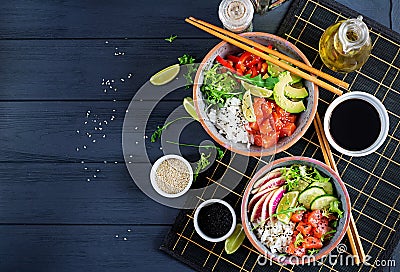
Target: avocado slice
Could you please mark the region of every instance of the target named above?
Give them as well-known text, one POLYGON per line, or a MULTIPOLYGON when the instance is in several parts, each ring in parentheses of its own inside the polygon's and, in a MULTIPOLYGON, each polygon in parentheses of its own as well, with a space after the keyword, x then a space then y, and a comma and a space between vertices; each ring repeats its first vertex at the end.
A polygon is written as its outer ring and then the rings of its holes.
POLYGON ((299 82, 303 79, 301 77, 295 74, 291 73, 290 74, 292 78, 292 82, 291 80, 290 84, 294 84, 299 82))
POLYGON ((288 85, 284 87, 284 92, 285 96, 291 99, 302 99, 307 97, 308 96, 308 92, 307 92, 306 88, 302 87, 303 88, 296 88, 289 85, 288 85))
POLYGON ((285 87, 288 86, 292 79, 289 73, 288 72, 284 72, 279 75, 279 82, 275 85, 273 90, 275 102, 282 108, 288 112, 293 113, 299 113, 305 110, 306 109, 304 105, 303 101, 292 101, 285 96, 285 87))

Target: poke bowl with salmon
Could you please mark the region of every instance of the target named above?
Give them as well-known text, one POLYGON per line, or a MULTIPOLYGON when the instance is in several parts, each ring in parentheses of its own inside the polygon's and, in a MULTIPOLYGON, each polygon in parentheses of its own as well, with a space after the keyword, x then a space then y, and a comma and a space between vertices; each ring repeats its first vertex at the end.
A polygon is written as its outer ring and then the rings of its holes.
MULTIPOLYGON (((257 56, 225 42, 221 42, 210 51, 203 60, 196 74, 193 97, 196 111, 202 125, 210 136, 221 145, 234 152, 249 156, 266 156, 275 154, 290 147, 306 132, 312 121, 317 110, 318 92, 317 86, 288 71, 257 56)), ((242 34, 258 43, 291 57, 309 64, 308 60, 300 50, 288 41, 271 34, 256 32, 242 34)))
POLYGON ((265 256, 278 262, 290 264, 302 264, 317 260, 328 254, 337 246, 343 237, 349 225, 350 202, 348 193, 343 183, 338 175, 326 165, 314 159, 303 157, 287 157, 275 161, 259 170, 254 176, 247 187, 243 197, 241 209, 242 224, 247 237, 256 249, 265 256))

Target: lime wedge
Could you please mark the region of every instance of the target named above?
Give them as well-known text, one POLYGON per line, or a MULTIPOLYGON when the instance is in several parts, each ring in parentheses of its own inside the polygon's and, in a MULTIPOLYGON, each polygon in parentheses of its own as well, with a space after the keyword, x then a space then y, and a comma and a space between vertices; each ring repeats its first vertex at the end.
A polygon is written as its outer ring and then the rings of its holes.
POLYGON ((245 119, 250 122, 256 122, 256 118, 253 107, 252 100, 251 96, 250 91, 246 91, 243 96, 242 105, 242 109, 245 119))
POLYGON ((279 213, 288 209, 296 206, 297 200, 299 195, 299 191, 290 191, 292 192, 285 193, 278 205, 276 211, 277 214, 278 212, 277 219, 280 221, 286 224, 288 224, 292 215, 292 212, 279 214, 279 213))
POLYGON ((273 91, 268 89, 253 85, 247 82, 243 81, 241 81, 241 83, 243 87, 246 91, 250 91, 251 95, 259 97, 270 97, 273 93, 273 91))
POLYGON ((160 71, 153 75, 150 79, 150 81, 152 84, 157 86, 166 84, 173 80, 178 74, 180 70, 180 68, 179 64, 174 64, 176 65, 172 65, 160 71))
POLYGON ((199 121, 199 118, 197 114, 194 106, 193 99, 190 97, 185 97, 183 101, 183 105, 185 109, 190 116, 197 121, 199 121))
POLYGON ((245 238, 245 233, 241 224, 237 224, 234 231, 231 235, 231 236, 226 239, 225 242, 225 251, 227 254, 231 254, 235 252, 240 247, 243 242, 245 238))

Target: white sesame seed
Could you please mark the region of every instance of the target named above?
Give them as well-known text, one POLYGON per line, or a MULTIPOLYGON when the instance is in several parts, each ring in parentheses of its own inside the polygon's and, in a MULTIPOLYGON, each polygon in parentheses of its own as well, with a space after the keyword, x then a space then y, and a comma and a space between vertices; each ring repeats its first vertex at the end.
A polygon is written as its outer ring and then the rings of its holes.
POLYGON ((91 142, 95 143, 97 141, 95 139, 91 142))
POLYGON ((107 164, 107 161, 104 161, 104 164, 107 164))
POLYGON ((113 98, 113 102, 116 102, 115 98, 114 100, 113 98))
POLYGON ((158 149, 162 150, 164 148, 161 147, 158 149))
POLYGON ((96 172, 100 172, 99 168, 98 170, 97 168, 96 172))
POLYGON ((118 236, 120 235, 115 235, 116 238, 120 237, 118 236))
POLYGON ((95 126, 95 130, 98 130, 97 126, 96 128, 95 126))
POLYGON ((131 232, 131 229, 126 230, 129 232, 131 232))
POLYGON ((117 110, 114 109, 111 111, 115 112, 117 110))
POLYGON ((119 162, 116 161, 113 163, 117 164, 119 162))
POLYGON ((128 156, 131 158, 134 156, 132 155, 128 156))
POLYGON ((76 151, 79 151, 79 148, 77 146, 76 151))
POLYGON ((131 164, 133 162, 130 161, 127 163, 131 164))
POLYGON ((85 121, 84 124, 87 124, 87 121, 85 121))
POLYGON ((106 138, 106 135, 105 134, 101 137, 106 138))
POLYGON ((122 82, 126 81, 122 78, 120 79, 121 81, 122 82))
POLYGON ((85 149, 88 147, 85 145, 82 147, 85 149))
POLYGON ((138 144, 140 142, 136 141, 135 144, 138 144))
POLYGON ((137 128, 139 127, 135 127, 135 130, 139 129, 137 128))
POLYGON ((82 164, 84 164, 84 161, 81 161, 82 164))
POLYGON ((88 178, 87 181, 90 182, 90 178, 88 178))
POLYGON ((78 130, 76 130, 76 133, 79 134, 81 132, 78 130))
POLYGON ((126 110, 126 113, 130 112, 128 111, 130 110, 126 110))
POLYGON ((108 44, 108 41, 105 41, 106 44, 108 44))
POLYGON ((87 166, 86 168, 85 166, 84 170, 88 170, 87 166))
POLYGON ((96 178, 98 176, 94 175, 93 174, 93 178, 96 178))
POLYGON ((128 240, 126 239, 128 238, 123 238, 124 241, 128 240))
POLYGON ((112 78, 111 82, 114 83, 115 82, 112 78))

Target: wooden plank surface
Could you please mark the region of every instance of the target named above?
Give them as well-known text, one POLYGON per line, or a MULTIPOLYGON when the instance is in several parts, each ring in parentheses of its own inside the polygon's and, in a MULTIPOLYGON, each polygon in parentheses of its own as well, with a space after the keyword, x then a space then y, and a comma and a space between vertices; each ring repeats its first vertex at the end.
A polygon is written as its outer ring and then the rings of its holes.
MULTIPOLYGON (((124 163, 121 142, 123 116, 133 95, 152 74, 166 66, 176 63, 176 58, 187 52, 200 59, 219 41, 183 22, 184 17, 193 16, 221 25, 216 15, 219 0, 182 2, 178 1, 65 1, 59 2, 18 0, 1 2, 0 8, 0 80, 2 87, 0 94, 0 113, 3 118, 0 124, 0 230, 0 271, 185 271, 187 267, 160 252, 158 248, 178 211, 157 204, 138 189, 131 179, 124 163), (104 93, 102 79, 114 80, 117 91, 104 93), (93 120, 109 121, 100 134, 93 120), (172 33, 179 37, 172 44, 163 40, 172 33), (86 118, 88 109, 92 113, 86 118), (93 134, 90 139, 85 133, 93 134)), ((340 2, 399 32, 399 0, 386 1, 366 0, 340 0, 340 2)), ((146 133, 151 132, 181 101, 191 91, 179 90, 163 99, 150 119, 146 133)), ((254 30, 274 33, 290 5, 289 1, 280 7, 264 16, 255 15, 254 30)), ((187 131, 183 140, 202 139, 206 134, 197 135, 203 129, 195 126, 187 131)), ((147 151, 153 159, 161 155, 158 144, 147 146, 147 151)), ((151 101, 143 101, 136 109, 139 115, 144 113, 151 101)), ((143 163, 147 158, 140 152, 131 160, 135 163, 143 163)), ((143 137, 144 131, 138 130, 138 137, 143 137)), ((187 150, 195 156, 197 151, 187 150)))
POLYGON ((12 226, 0 225, 0 263, 1 271, 28 271, 32 272, 53 271, 63 272, 78 271, 91 271, 95 272, 104 271, 140 271, 144 268, 152 269, 147 271, 187 271, 188 269, 185 265, 174 261, 168 256, 158 250, 170 226, 143 226, 121 225, 117 226, 107 225, 66 226, 52 225, 24 225, 12 226))

